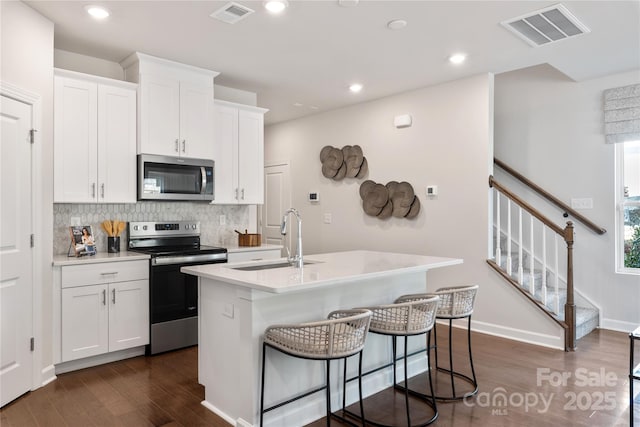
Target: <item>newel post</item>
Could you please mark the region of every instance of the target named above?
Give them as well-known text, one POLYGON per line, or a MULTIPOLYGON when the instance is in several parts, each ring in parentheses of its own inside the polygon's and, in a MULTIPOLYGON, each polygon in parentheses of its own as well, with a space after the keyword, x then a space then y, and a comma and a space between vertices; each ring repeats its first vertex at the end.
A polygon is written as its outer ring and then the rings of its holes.
POLYGON ((574 227, 572 222, 568 221, 564 231, 564 237, 567 247, 567 296, 565 306, 565 322, 568 326, 568 329, 565 334, 565 351, 575 351, 576 345, 576 310, 574 298, 573 267, 573 254, 574 232, 574 227))

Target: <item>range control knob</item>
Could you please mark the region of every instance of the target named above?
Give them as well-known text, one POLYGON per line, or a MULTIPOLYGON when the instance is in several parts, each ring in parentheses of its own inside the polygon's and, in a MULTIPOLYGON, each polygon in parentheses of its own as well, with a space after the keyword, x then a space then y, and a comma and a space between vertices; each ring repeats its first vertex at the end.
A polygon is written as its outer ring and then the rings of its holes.
POLYGON ((134 227, 133 225, 133 230, 137 231, 139 227, 136 225, 134 227))
POLYGON ((192 230, 193 228, 195 230, 197 226, 195 225, 197 224, 192 224, 191 228, 192 226, 192 230))
POLYGON ((142 229, 146 231, 148 229, 147 225, 143 225, 145 226, 142 226, 142 229))
POLYGON ((184 230, 188 230, 189 226, 188 224, 185 224, 184 228, 186 229, 184 230))

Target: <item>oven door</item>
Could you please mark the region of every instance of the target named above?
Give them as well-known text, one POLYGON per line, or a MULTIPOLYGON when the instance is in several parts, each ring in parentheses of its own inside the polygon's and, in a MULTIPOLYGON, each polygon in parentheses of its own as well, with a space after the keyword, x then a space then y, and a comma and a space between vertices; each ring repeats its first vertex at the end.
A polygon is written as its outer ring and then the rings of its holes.
POLYGON ((198 280, 196 276, 189 275, 179 272, 182 266, 226 262, 226 253, 224 260, 171 263, 162 264, 163 257, 156 257, 151 259, 150 277, 149 286, 150 292, 150 342, 147 348, 147 356, 198 344, 198 280))
POLYGON ((180 272, 180 268, 189 264, 171 264, 169 265, 156 265, 151 268, 150 275, 150 318, 152 324, 165 322, 197 316, 198 296, 198 282, 196 276, 188 275, 180 272))

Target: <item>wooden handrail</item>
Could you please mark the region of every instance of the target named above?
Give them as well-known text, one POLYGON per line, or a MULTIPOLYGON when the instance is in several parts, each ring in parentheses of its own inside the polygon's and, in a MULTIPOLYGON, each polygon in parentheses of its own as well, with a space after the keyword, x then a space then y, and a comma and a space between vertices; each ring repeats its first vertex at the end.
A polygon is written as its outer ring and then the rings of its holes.
POLYGON ((536 209, 494 179, 492 175, 489 178, 489 186, 494 188, 504 194, 525 210, 559 235, 565 237, 565 231, 546 217, 536 209))
POLYGON ((494 163, 514 177, 560 208, 567 214, 570 215, 582 223, 596 233, 601 235, 606 233, 607 230, 597 225, 562 201, 557 198, 510 167, 500 160, 494 157, 494 163))

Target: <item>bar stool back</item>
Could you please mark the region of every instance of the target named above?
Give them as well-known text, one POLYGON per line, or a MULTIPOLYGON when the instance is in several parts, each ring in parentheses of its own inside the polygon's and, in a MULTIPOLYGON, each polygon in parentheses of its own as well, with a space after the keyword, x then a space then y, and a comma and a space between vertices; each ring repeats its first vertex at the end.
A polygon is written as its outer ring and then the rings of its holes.
POLYGON ((434 397, 437 399, 446 401, 461 400, 468 396, 476 395, 478 389, 478 385, 473 362, 471 344, 471 317, 478 288, 478 285, 469 285, 467 286, 447 287, 438 289, 434 294, 440 296, 440 304, 438 308, 436 318, 439 319, 447 319, 449 324, 449 330, 448 334, 449 340, 449 368, 441 367, 438 361, 438 349, 436 328, 433 328, 435 353, 435 364, 437 370, 448 373, 450 377, 451 387, 451 395, 440 393, 434 397), (453 369, 452 323, 453 319, 467 318, 467 338, 469 359, 469 363, 471 371, 471 377, 453 369), (455 388, 454 377, 458 377, 474 386, 473 390, 462 395, 457 394, 455 388))
MULTIPOLYGON (((266 412, 273 410, 322 390, 326 390, 326 411, 327 423, 329 427, 331 418, 330 367, 330 361, 334 359, 345 359, 355 354, 359 354, 359 376, 361 376, 362 362, 362 352, 369 327, 372 313, 367 309, 337 310, 330 313, 327 320, 297 324, 288 324, 272 325, 265 330, 263 342, 262 365, 262 378, 260 404, 260 426, 263 426, 263 417, 266 412), (283 402, 264 409, 265 371, 266 348, 268 347, 291 356, 300 358, 326 361, 326 381, 325 385, 292 398, 283 402)), ((362 384, 359 380, 359 393, 360 403, 362 408, 362 384)))
MULTIPOLYGON (((369 330, 371 332, 392 337, 392 346, 393 360, 391 364, 385 366, 393 366, 393 374, 394 388, 399 388, 405 392, 405 405, 407 421, 407 426, 411 426, 411 414, 409 402, 409 394, 415 394, 408 388, 407 356, 407 345, 409 336, 419 335, 429 333, 434 324, 439 297, 432 294, 413 294, 399 297, 393 304, 365 307, 372 312, 371 324, 369 330), (396 377, 397 347, 397 337, 404 337, 404 369, 405 387, 398 386, 396 377)), ((425 426, 435 421, 438 415, 435 398, 426 402, 434 411, 433 417, 420 426, 425 426)), ((384 425, 367 418, 366 423, 380 426, 384 425)), ((429 369, 429 380, 431 384, 431 373, 429 369)), ((433 388, 431 390, 433 396, 433 388)))

